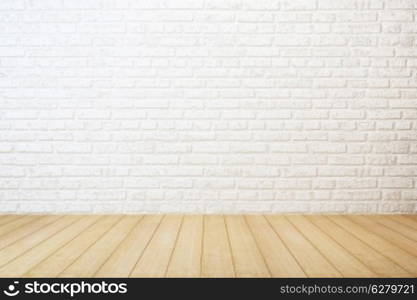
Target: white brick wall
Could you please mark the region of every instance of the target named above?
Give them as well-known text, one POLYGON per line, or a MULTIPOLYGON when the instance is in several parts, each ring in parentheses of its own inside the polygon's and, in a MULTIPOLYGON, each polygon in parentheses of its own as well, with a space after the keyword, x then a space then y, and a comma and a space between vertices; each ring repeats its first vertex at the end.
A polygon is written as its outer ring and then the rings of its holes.
POLYGON ((116 0, 0 0, 0 212, 347 212, 417 212, 417 0, 116 0))

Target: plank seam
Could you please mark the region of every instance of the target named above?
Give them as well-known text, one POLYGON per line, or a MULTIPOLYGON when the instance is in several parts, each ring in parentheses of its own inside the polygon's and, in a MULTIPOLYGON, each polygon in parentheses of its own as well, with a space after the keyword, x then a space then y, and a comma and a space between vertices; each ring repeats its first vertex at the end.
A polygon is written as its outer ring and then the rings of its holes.
MULTIPOLYGON (((345 231, 349 233, 357 239, 365 244, 369 247, 371 248, 382 256, 389 260, 390 261, 394 264, 396 265, 401 269, 407 273, 411 275, 411 273, 403 268, 403 267, 381 252, 380 251, 361 239, 356 236, 358 235, 353 234, 346 230, 340 225, 335 222, 331 219, 326 216, 324 217, 326 218, 336 225, 341 228, 345 231)), ((384 274, 382 275, 386 275, 388 274, 384 274)))
MULTIPOLYGON (((112 229, 112 226, 110 226, 108 230, 107 230, 96 239, 91 245, 86 248, 84 252, 83 252, 79 255, 66 267, 59 273, 58 273, 56 277, 60 277, 65 271, 75 263, 76 263, 79 258, 83 255, 92 247, 106 234, 112 229)), ((123 217, 121 215, 120 218, 112 225, 115 226, 121 221, 123 217)))
MULTIPOLYGON (((78 217, 78 219, 76 219, 69 224, 59 230, 51 235, 43 239, 17 256, 3 264, 4 265, 0 265, 0 268, 4 268, 3 267, 17 259, 19 257, 25 254, 30 251, 34 248, 38 246, 40 244, 53 236, 54 236, 67 228, 75 223, 81 219, 81 217, 78 217)), ((56 222, 61 219, 58 219, 53 222, 49 224, 47 225, 49 225, 56 222)), ((13 244, 10 244, 8 247, 13 244)))
POLYGON ((140 216, 140 217, 137 221, 128 232, 124 238, 119 242, 110 254, 97 269, 93 274, 94 275, 90 276, 95 278, 97 273, 98 273, 105 264, 119 248, 124 241, 125 241, 138 225, 142 222, 143 218, 143 216, 140 216))
POLYGON ((305 235, 287 216, 284 216, 285 219, 294 227, 296 231, 300 233, 301 237, 302 235, 306 241, 307 240, 312 247, 317 250, 320 255, 341 275, 341 277, 344 277, 343 273, 338 269, 322 251, 305 235))
POLYGON ((165 215, 163 215, 160 220, 158 224, 153 231, 151 236, 147 242, 141 253, 136 262, 130 271, 128 276, 126 277, 131 277, 133 272, 136 268, 139 262, 143 256, 150 243, 153 239, 162 222, 165 218, 165 215))
POLYGON ((307 273, 304 269, 301 264, 289 248, 285 242, 280 236, 278 232, 272 224, 271 224, 269 219, 264 214, 263 216, 268 224, 281 242, 287 250, 289 254, 293 257, 294 260, 300 268, 303 273, 304 273, 305 277, 309 277, 307 273))
POLYGON ((227 238, 229 247, 230 255, 231 255, 232 265, 233 269, 234 277, 238 277, 236 270, 235 261, 233 253, 233 251, 229 234, 229 230, 227 224, 226 218, 223 214, 222 217, 224 224, 227 238))
MULTIPOLYGON (((388 227, 381 223, 376 222, 378 221, 368 220, 371 222, 375 224, 386 228, 385 230, 391 231, 398 236, 407 240, 414 243, 417 243, 415 240, 411 239, 404 235, 397 232, 389 227, 388 227)), ((382 233, 377 233, 373 231, 371 231, 367 230, 370 232, 382 239, 383 239, 387 242, 392 244, 413 256, 415 256, 417 259, 417 255, 410 252, 406 249, 402 247, 397 244, 392 243, 392 242, 384 237, 382 233)), ((365 229, 364 226, 359 223, 358 222, 351 218, 351 216, 347 216, 348 219, 359 226, 360 226, 365 229)))
POLYGON ((203 274, 203 263, 204 251, 204 247, 205 229, 205 217, 203 214, 202 219, 202 229, 201 242, 201 246, 200 263, 200 273, 199 277, 201 278, 203 274))
MULTIPOLYGON (((20 215, 22 216, 18 216, 16 219, 6 220, 6 222, 2 223, 0 223, 0 228, 10 224, 23 218, 26 216, 31 216, 29 215, 20 215)), ((24 223, 23 225, 27 224, 28 223, 24 223)), ((4 235, 4 234, 2 235, 0 235, 0 237, 4 235)), ((20 227, 19 225, 17 228, 20 227)), ((29 220, 28 224, 30 222, 29 220)), ((40 217, 39 215, 38 217, 40 217)), ((6 234, 8 233, 4 233, 6 234)), ((35 219, 36 221, 36 218, 35 219)))
MULTIPOLYGON (((36 229, 33 231, 26 234, 9 244, 5 246, 1 247, 0 246, 0 250, 2 250, 7 247, 8 247, 21 240, 27 237, 28 235, 36 233, 36 232, 41 230, 47 226, 56 222, 62 218, 64 216, 61 216, 56 219, 49 222, 41 226, 40 228, 36 229)), ((42 219, 42 218, 46 218, 46 216, 43 216, 41 217, 35 221, 33 222, 36 222, 42 219)), ((28 222, 26 225, 29 224, 28 222)))
POLYGON ((60 250, 66 246, 75 239, 81 234, 87 230, 95 224, 100 220, 103 218, 101 217, 98 218, 98 219, 91 224, 86 227, 81 233, 78 233, 78 235, 74 237, 67 242, 65 244, 58 248, 54 251, 47 257, 46 257, 43 259, 38 263, 34 266, 28 269, 25 273, 29 273, 32 269, 36 268, 36 267, 44 262, 50 257, 60 250))
POLYGON ((167 272, 168 274, 169 267, 171 263, 172 257, 177 246, 177 244, 182 228, 184 220, 184 215, 182 215, 180 225, 175 238, 174 245, 172 248, 168 261, 166 268, 164 272, 164 277, 167 277, 167 272))
POLYGON ((256 239, 252 230, 247 220, 246 215, 243 215, 243 218, 253 240, 259 253, 262 258, 270 276, 271 277, 273 277, 271 270, 264 255, 261 250, 256 239))

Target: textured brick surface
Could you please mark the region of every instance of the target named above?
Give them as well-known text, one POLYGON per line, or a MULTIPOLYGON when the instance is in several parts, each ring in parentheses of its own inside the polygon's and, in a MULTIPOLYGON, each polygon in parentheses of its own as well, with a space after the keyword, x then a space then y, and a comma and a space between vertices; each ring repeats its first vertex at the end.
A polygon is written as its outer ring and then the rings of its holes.
POLYGON ((0 211, 5 212, 355 212, 417 212, 417 1, 413 0, 163 0, 54 0, 50 1, 0 0, 0 211))

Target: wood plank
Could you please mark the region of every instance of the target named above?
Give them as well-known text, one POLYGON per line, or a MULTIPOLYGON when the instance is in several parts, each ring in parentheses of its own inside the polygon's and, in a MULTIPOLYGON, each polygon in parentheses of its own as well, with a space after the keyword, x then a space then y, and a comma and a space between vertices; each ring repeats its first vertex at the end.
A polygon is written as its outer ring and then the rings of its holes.
POLYGON ((140 217, 136 216, 123 216, 117 224, 107 232, 99 239, 73 263, 61 273, 57 277, 92 277, 106 261, 121 242, 130 232, 140 220, 140 217))
POLYGON ((411 228, 416 231, 417 231, 417 219, 412 219, 413 215, 394 215, 390 216, 393 220, 398 222, 411 228))
POLYGON ((376 222, 369 218, 365 216, 356 215, 347 216, 349 219, 361 226, 383 238, 391 242, 413 255, 417 257, 417 242, 404 236, 384 225, 376 222))
POLYGON ((76 221, 80 218, 80 216, 68 215, 69 216, 64 216, 49 224, 30 235, 27 236, 0 250, 1 266, 5 265, 13 259, 21 255, 35 246, 53 235, 58 232, 62 230, 76 221))
POLYGON ((42 216, 31 222, 21 226, 18 228, 5 234, 0 237, 0 250, 8 246, 18 240, 33 233, 51 223, 57 220, 60 217, 56 215, 51 215, 47 216, 42 216))
POLYGON ((95 222, 98 218, 98 216, 84 216, 79 220, 43 241, 23 254, 19 256, 4 266, 0 268, 0 277, 20 277, 31 268, 43 260, 70 241, 86 228, 95 222))
POLYGON ((343 247, 379 276, 386 277, 407 277, 411 275, 408 272, 392 261, 368 245, 357 238, 349 232, 340 227, 325 216, 312 215, 307 217, 314 224, 331 237, 343 247))
POLYGON ((141 256, 161 221, 162 217, 161 215, 147 215, 138 223, 132 231, 104 264, 95 275, 95 277, 128 277, 137 262, 141 256))
POLYGON ((417 222, 417 213, 413 213, 415 214, 406 214, 401 216, 403 216, 415 222, 416 224, 417 222))
POLYGON ((199 216, 185 216, 181 228, 174 251, 173 252, 167 272, 167 277, 199 277, 201 273, 201 260, 203 236, 203 218, 200 214, 199 216))
POLYGON ((232 256, 224 219, 222 216, 208 215, 204 216, 203 243, 202 268, 202 277, 234 277, 235 275, 232 256))
POLYGON ((97 222, 80 234, 74 239, 44 260, 24 274, 25 277, 57 277, 62 272, 78 258, 113 226, 116 222, 120 220, 120 216, 102 216, 97 222))
POLYGON ((39 218, 41 217, 39 216, 31 215, 27 215, 7 223, 0 226, 0 238, 4 235, 12 232, 22 226, 39 218))
POLYGON ((383 225, 390 228, 400 234, 406 237, 415 241, 417 241, 417 231, 412 229, 408 226, 398 222, 397 221, 386 216, 374 215, 376 216, 370 216, 370 219, 374 220, 383 225))
POLYGON ((270 277, 271 275, 260 251, 243 216, 237 215, 232 216, 227 216, 225 219, 229 237, 236 275, 238 277, 270 277))
POLYGON ((266 218, 297 260, 305 272, 309 277, 341 277, 340 272, 333 266, 329 262, 306 238, 283 216, 266 216, 266 218))
POLYGON ((353 256, 341 246, 307 219, 304 216, 298 215, 296 216, 288 216, 287 219, 321 252, 344 277, 374 277, 377 275, 357 259, 357 258, 353 256))
POLYGON ((175 246, 178 233, 179 232, 183 217, 179 215, 166 215, 163 219, 155 234, 130 275, 130 277, 161 277, 165 276, 172 252, 175 246))
POLYGON ((263 215, 251 215, 246 217, 246 220, 251 231, 268 266, 272 276, 275 277, 306 277, 306 275, 298 263, 267 221, 263 215))
POLYGON ((0 277, 126 277, 130 276, 145 277, 265 277, 271 275, 275 277, 337 277, 341 276, 354 277, 380 276, 385 277, 417 277, 417 222, 414 215, 340 216, 264 216, 260 215, 246 216, 164 216, 159 215, 139 216, 80 216, 0 215, 0 277))
POLYGON ((20 218, 24 217, 24 215, 0 215, 0 226, 4 224, 8 224, 6 223, 11 222, 20 218))
POLYGON ((359 239, 373 248, 399 265, 404 269, 414 275, 417 275, 417 258, 400 248, 380 237, 367 230, 353 222, 344 216, 329 216, 330 219, 337 224, 354 235, 359 239))

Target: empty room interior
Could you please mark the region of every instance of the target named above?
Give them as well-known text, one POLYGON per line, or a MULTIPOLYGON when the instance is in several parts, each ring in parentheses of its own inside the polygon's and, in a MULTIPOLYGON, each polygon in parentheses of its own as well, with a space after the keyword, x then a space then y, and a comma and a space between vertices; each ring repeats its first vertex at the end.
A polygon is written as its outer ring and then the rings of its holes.
POLYGON ((218 278, 249 277, 352 277, 417 277, 417 0, 124 0, 0 0, 0 277, 15 278, 214 277, 218 278))

